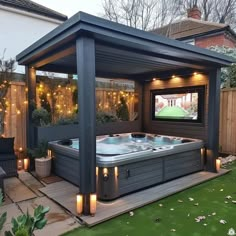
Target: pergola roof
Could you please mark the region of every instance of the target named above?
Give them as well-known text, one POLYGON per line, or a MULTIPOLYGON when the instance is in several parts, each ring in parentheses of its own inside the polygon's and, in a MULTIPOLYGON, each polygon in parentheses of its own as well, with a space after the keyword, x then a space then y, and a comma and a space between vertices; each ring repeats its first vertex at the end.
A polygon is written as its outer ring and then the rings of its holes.
POLYGON ((25 65, 36 68, 38 70, 58 72, 72 74, 77 74, 76 63, 76 39, 82 35, 94 37, 96 45, 96 76, 128 77, 140 75, 157 74, 166 71, 174 71, 185 68, 195 70, 208 70, 212 68, 230 65, 233 62, 231 58, 211 51, 190 45, 158 35, 129 27, 103 19, 81 12, 79 12, 65 22, 16 56, 16 58, 20 65, 25 65))

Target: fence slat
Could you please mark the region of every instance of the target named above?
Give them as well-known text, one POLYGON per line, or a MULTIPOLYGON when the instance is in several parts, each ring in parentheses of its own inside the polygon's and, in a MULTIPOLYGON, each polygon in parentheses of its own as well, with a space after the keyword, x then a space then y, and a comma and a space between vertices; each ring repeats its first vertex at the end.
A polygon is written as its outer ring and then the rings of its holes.
POLYGON ((7 111, 5 119, 5 131, 4 135, 7 137, 15 137, 15 148, 16 150, 20 148, 21 146, 24 150, 26 147, 26 103, 25 105, 26 98, 25 87, 25 83, 21 82, 12 82, 7 95, 7 103, 8 101, 7 111))
POLYGON ((221 92, 221 96, 220 115, 220 142, 221 152, 231 154, 236 154, 236 88, 231 88, 233 89, 223 89, 221 92))

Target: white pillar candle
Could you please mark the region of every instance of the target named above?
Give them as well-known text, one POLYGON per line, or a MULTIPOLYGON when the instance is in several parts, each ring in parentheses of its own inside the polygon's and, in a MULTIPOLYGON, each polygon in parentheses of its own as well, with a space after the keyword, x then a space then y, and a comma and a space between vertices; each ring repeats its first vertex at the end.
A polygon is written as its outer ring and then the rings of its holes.
POLYGON ((90 213, 93 217, 95 215, 96 211, 96 202, 97 198, 96 194, 91 194, 90 197, 90 213))
POLYGON ((221 160, 220 159, 216 159, 216 171, 219 172, 221 165, 221 160))
POLYGON ((82 214, 83 210, 83 196, 79 194, 77 195, 76 204, 77 214, 80 215, 82 214))
POLYGON ((27 171, 29 167, 29 159, 28 158, 24 158, 24 170, 27 171))

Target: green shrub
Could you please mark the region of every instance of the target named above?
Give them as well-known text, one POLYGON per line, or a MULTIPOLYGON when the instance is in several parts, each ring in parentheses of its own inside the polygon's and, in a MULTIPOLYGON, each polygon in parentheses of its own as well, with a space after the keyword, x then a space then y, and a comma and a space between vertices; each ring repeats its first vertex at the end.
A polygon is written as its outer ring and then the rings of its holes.
POLYGON ((52 116, 51 113, 52 112, 51 110, 51 106, 48 100, 47 94, 45 92, 43 93, 39 96, 40 100, 41 108, 44 108, 49 114, 49 122, 53 121, 52 120, 52 116))
POLYGON ((46 109, 42 108, 38 108, 34 110, 32 114, 32 119, 35 125, 38 126, 45 126, 49 124, 50 122, 50 115, 48 111, 46 109))
POLYGON ((122 96, 120 99, 120 104, 118 104, 118 106, 116 110, 116 114, 119 119, 123 121, 129 121, 129 114, 128 107, 126 103, 126 101, 122 96))
POLYGON ((36 148, 32 149, 28 149, 27 152, 28 156, 32 157, 33 158, 39 158, 46 157, 47 155, 48 146, 48 142, 44 140, 40 142, 36 148))
POLYGON ((96 113, 96 123, 98 124, 102 124, 111 122, 115 122, 119 121, 118 117, 116 115, 106 112, 102 111, 100 111, 96 113))
POLYGON ((55 123, 55 125, 61 125, 74 124, 78 124, 78 115, 74 114, 70 115, 64 116, 59 117, 59 118, 55 123))

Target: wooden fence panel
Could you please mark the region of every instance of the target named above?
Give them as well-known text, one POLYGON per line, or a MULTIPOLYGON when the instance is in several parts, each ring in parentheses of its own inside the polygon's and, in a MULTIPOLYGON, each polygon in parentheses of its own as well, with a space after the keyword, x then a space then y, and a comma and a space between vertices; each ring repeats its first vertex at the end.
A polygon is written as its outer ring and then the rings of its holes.
POLYGON ((224 153, 235 154, 236 154, 236 88, 231 88, 229 89, 224 89, 221 91, 220 116, 220 135, 219 139, 220 151, 224 153))
MULTIPOLYGON (((15 137, 15 148, 17 149, 21 147, 26 149, 26 109, 27 105, 26 100, 25 83, 21 82, 12 82, 8 92, 7 98, 8 106, 6 115, 5 120, 5 137, 15 137)), ((221 91, 220 108, 220 135, 219 139, 220 151, 226 153, 232 154, 236 154, 236 88, 232 88, 230 89, 224 89, 221 91)), ((97 93, 97 97, 98 97, 105 102, 106 98, 104 91, 98 89, 97 93)))
POLYGON ((12 82, 7 95, 7 112, 5 118, 5 129, 4 136, 7 137, 15 137, 15 148, 17 151, 20 147, 24 149, 26 148, 26 108, 27 104, 26 100, 25 83, 23 82, 12 82))

